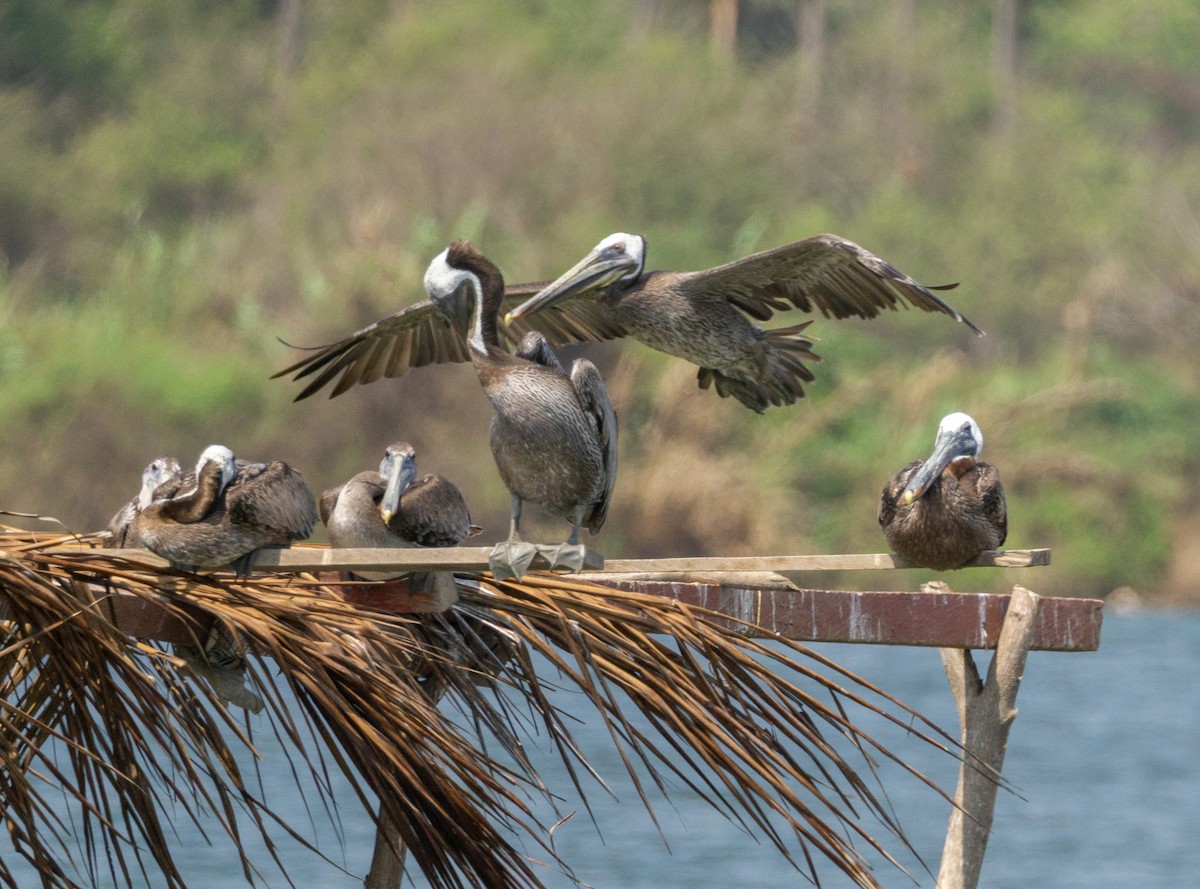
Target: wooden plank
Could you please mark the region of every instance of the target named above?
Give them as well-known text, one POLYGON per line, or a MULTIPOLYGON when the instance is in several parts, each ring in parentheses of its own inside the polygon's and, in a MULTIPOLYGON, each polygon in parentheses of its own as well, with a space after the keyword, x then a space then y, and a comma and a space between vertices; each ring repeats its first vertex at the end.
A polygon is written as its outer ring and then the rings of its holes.
MULTIPOLYGON (((334 548, 317 545, 300 545, 287 548, 266 548, 259 554, 253 569, 257 573, 288 571, 325 571, 346 570, 483 572, 488 570, 489 547, 386 549, 334 548)), ((693 557, 654 559, 606 560, 599 552, 585 550, 586 569, 622 573, 649 573, 664 574, 719 571, 758 572, 899 569, 914 567, 894 553, 862 554, 725 557, 693 557)), ((1050 549, 988 551, 965 567, 1032 567, 1050 565, 1050 549)), ((63 555, 85 553, 90 557, 105 554, 139 564, 166 566, 166 560, 142 549, 99 550, 87 547, 61 546, 43 550, 48 554, 63 555)), ((538 555, 533 567, 549 567, 543 556, 538 555)))
MULTIPOLYGON (((252 569, 254 573, 350 571, 374 570, 382 572, 435 571, 487 572, 492 547, 404 548, 335 548, 319 545, 306 544, 282 548, 269 547, 261 550, 252 569)), ((144 549, 101 549, 73 546, 61 546, 41 550, 53 556, 85 554, 90 558, 106 555, 133 563, 161 567, 169 565, 168 561, 144 549)), ((603 555, 585 547, 585 567, 595 571, 604 565, 603 555)), ((533 568, 548 568, 550 563, 540 554, 534 558, 533 568)))
MULTIPOLYGON (((732 557, 703 557, 625 560, 609 559, 605 561, 604 571, 619 573, 679 573, 729 571, 746 572, 784 572, 850 570, 906 569, 915 567, 898 555, 890 552, 874 554, 800 555, 732 557)), ((1032 567, 1050 565, 1050 552, 1048 548, 1023 550, 987 551, 963 567, 1032 567)))
MULTIPOLYGON (((627 580, 606 583, 617 588, 660 596, 727 614, 736 619, 762 627, 762 637, 778 636, 794 640, 981 649, 993 649, 997 643, 1011 596, 949 592, 859 591, 797 589, 792 590, 741 588, 721 585, 627 580)), ((1091 651, 1099 648, 1103 602, 1095 599, 1042 597, 1032 648, 1036 650, 1065 651, 1091 651)))

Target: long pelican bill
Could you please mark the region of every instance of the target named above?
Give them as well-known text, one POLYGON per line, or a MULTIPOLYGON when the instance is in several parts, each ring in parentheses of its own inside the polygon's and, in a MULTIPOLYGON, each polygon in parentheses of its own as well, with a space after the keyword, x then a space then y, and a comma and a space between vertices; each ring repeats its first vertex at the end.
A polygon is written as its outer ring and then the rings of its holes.
POLYGON ((979 454, 981 443, 976 437, 972 421, 968 421, 950 427, 944 423, 939 429, 935 442, 934 451, 911 478, 903 491, 903 499, 906 504, 910 504, 916 499, 920 498, 953 460, 963 457, 974 458, 979 454))
POLYGON ((417 473, 417 466, 410 453, 401 453, 391 456, 390 461, 385 461, 388 468, 388 481, 380 505, 380 512, 385 523, 390 522, 393 516, 398 513, 402 495, 412 483, 417 473))
POLYGON ((624 253, 614 256, 611 252, 594 249, 578 263, 529 299, 505 315, 505 324, 523 316, 548 307, 584 291, 606 286, 638 269, 636 259, 624 253))

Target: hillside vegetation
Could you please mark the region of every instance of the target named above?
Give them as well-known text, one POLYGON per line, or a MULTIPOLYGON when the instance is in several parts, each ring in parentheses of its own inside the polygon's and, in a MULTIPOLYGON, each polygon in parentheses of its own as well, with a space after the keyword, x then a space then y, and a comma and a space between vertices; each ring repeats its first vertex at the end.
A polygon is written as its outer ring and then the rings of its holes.
MULTIPOLYGON (((873 2, 830 4, 817 56, 795 29, 796 3, 744 2, 736 55, 710 50, 704 4, 684 2, 401 2, 134 0, 0 0, 0 507, 54 515, 75 530, 97 529, 136 488, 141 467, 159 453, 189 460, 217 440, 249 459, 284 459, 301 468, 317 491, 375 463, 388 441, 412 440, 423 470, 445 473, 464 489, 488 541, 507 533, 507 499, 486 446, 489 410, 469 367, 441 367, 295 404, 296 384, 267 378, 297 355, 282 343, 326 343, 423 296, 420 279, 430 258, 456 236, 472 239, 515 281, 552 278, 612 230, 645 234, 652 268, 701 268, 826 230, 854 239, 926 283, 962 282, 947 298, 989 334, 980 340, 944 317, 904 311, 869 322, 814 322, 822 364, 804 402, 759 416, 695 387, 694 368, 630 342, 583 349, 603 369, 622 421, 618 492, 597 547, 608 556, 878 551, 885 544, 874 519, 879 490, 892 471, 929 452, 939 417, 954 409, 975 415, 1008 490, 1011 547, 1053 546, 1054 566, 1034 574, 990 572, 948 578, 959 589, 1003 588, 1019 580, 1045 593, 1102 594, 1126 585, 1148 594, 1189 588, 1188 530, 1200 524, 1200 356, 1200 39, 1191 2, 1023 3, 1015 68, 996 67, 991 8, 873 2)), ((917 575, 832 581, 913 585, 917 575)), ((545 520, 542 535, 557 540, 566 528, 545 520)))

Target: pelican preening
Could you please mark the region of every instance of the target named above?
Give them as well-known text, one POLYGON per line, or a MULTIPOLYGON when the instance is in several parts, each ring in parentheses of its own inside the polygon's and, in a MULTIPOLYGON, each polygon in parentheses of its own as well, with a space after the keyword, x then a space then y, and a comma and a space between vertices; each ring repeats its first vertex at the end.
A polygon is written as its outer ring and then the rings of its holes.
MULTIPOLYGON (((903 305, 945 314, 982 336, 982 331, 934 293, 957 285, 926 287, 855 243, 828 233, 757 253, 708 270, 689 272, 645 271, 646 242, 643 236, 619 233, 608 236, 581 261, 549 285, 525 284, 506 288, 497 300, 504 320, 491 326, 511 343, 533 330, 541 331, 552 345, 629 337, 698 365, 698 385, 734 398, 755 411, 796 402, 814 376, 805 363, 819 360, 804 332, 810 321, 768 331, 755 325, 791 308, 835 318, 872 318, 903 305)), ((333 382, 331 398, 358 384, 401 375, 411 368, 433 363, 470 361, 461 330, 426 301, 399 311, 335 343, 313 349, 310 354, 273 375, 314 376, 295 399, 304 399, 333 382)))
POLYGON ((579 540, 581 526, 596 534, 604 523, 615 480, 617 464, 617 421, 599 372, 588 360, 578 359, 565 371, 540 333, 526 334, 515 355, 501 348, 497 318, 505 293, 503 278, 497 266, 467 242, 455 241, 431 262, 425 276, 425 289, 433 305, 465 341, 465 349, 494 411, 490 434, 491 447, 500 475, 510 494, 511 519, 509 539, 495 546, 490 561, 495 577, 522 577, 539 548, 521 539, 519 525, 523 501, 530 501, 573 521, 569 539, 548 553, 551 565, 578 571, 583 565, 583 549, 579 540))
POLYGON ((257 549, 267 545, 285 545, 309 537, 316 522, 316 511, 311 491, 299 472, 282 462, 252 463, 237 460, 227 447, 213 444, 202 453, 196 465, 193 485, 170 496, 158 496, 137 514, 132 527, 145 547, 183 568, 214 568, 237 562, 238 574, 247 574, 257 549))
POLYGON ((182 468, 178 460, 173 457, 166 456, 156 458, 147 465, 142 474, 142 485, 140 491, 113 516, 106 529, 103 545, 107 548, 142 547, 141 539, 134 529, 134 521, 143 509, 150 505, 158 488, 169 480, 178 480, 182 473, 182 468))
POLYGON ((898 472, 883 489, 877 515, 890 547, 913 565, 941 570, 961 567, 984 551, 996 549, 1005 542, 1007 531, 1006 500, 997 468, 977 459, 984 443, 979 425, 968 415, 957 411, 944 417, 939 426, 932 455, 926 461, 914 461, 898 472))

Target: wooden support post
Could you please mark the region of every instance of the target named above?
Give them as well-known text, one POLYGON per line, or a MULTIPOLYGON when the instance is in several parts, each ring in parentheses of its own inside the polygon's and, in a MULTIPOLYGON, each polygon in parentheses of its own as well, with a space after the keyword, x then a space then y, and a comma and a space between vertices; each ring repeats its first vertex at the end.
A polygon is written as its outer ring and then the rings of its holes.
MULTIPOLYGON (((981 681, 970 650, 946 647, 939 650, 957 706, 962 731, 961 738, 968 759, 961 764, 955 797, 956 807, 951 814, 936 889, 973 889, 977 887, 990 832, 1009 731, 1017 713, 1016 698, 1034 635, 1041 598, 1024 587, 1015 585, 986 681, 981 681)), ((933 591, 943 583, 923 584, 923 591, 933 591)))
MULTIPOLYGON (((406 850, 397 824, 388 814, 381 799, 376 825, 376 835, 371 865, 364 882, 364 889, 399 889, 403 878, 406 850)), ((433 681, 426 691, 431 703, 436 706, 448 688, 444 681, 433 681)))

